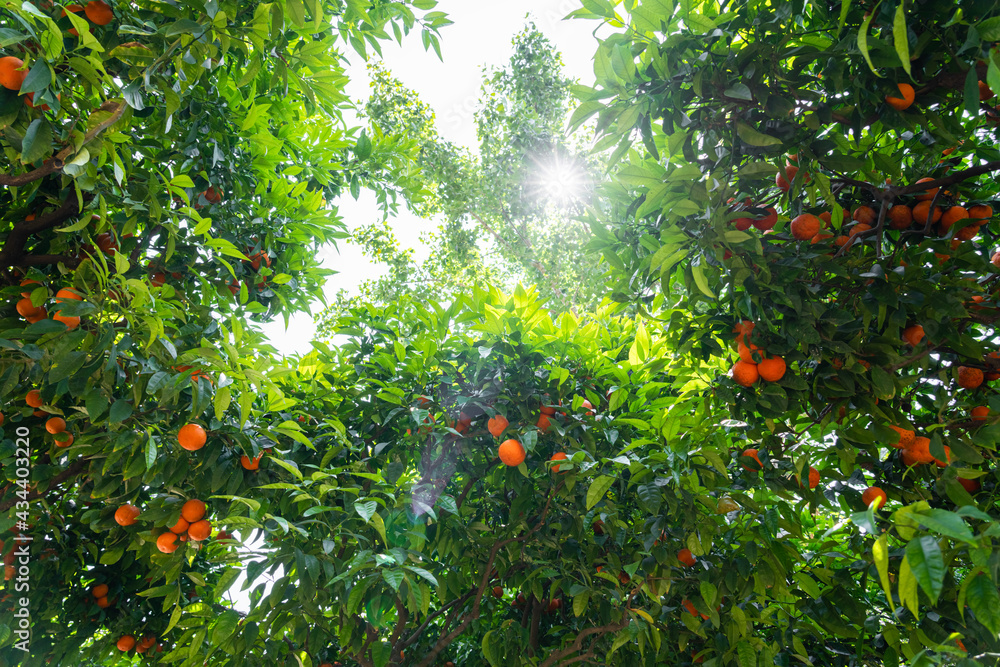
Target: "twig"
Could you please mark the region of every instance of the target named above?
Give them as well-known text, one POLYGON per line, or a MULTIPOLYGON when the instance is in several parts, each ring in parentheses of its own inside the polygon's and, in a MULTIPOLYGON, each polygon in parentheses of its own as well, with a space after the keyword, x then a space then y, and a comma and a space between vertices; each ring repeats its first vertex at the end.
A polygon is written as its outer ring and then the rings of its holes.
POLYGON ((19 501, 29 501, 40 498, 46 495, 59 484, 71 477, 78 475, 84 468, 86 464, 86 459, 77 459, 64 470, 49 480, 47 488, 43 491, 34 490, 29 492, 25 498, 15 498, 11 500, 0 502, 0 512, 5 512, 15 505, 19 501))
MULTIPOLYGON (((22 263, 24 251, 24 246, 30 236, 40 231, 56 226, 71 217, 80 213, 82 208, 75 195, 71 193, 56 210, 40 216, 33 220, 16 223, 9 233, 0 254, 0 266, 9 266, 28 265, 22 263)), ((38 263, 52 263, 50 260, 38 263)))

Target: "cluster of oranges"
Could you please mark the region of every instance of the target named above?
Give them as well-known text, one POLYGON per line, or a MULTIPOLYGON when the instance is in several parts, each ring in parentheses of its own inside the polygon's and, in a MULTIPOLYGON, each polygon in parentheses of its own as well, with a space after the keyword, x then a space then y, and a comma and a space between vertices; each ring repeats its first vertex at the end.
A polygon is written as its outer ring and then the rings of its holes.
MULTIPOLYGON (((48 311, 42 306, 35 306, 30 297, 35 288, 31 288, 31 285, 41 285, 36 281, 28 279, 21 282, 20 286, 26 288, 21 294, 21 299, 17 302, 16 309, 19 314, 32 324, 48 318, 48 311)), ((66 305, 68 301, 80 301, 83 297, 77 292, 71 289, 66 288, 58 290, 55 300, 58 305, 66 305)), ((52 317, 53 320, 61 322, 70 330, 75 329, 80 323, 80 317, 63 315, 61 310, 57 310, 52 317)))
MULTIPOLYGON (((199 542, 208 539, 211 534, 212 526, 205 518, 207 507, 203 501, 196 499, 189 499, 182 505, 180 519, 166 531, 158 536, 156 543, 158 550, 163 553, 172 553, 177 550, 181 543, 188 541, 199 542)), ((134 525, 141 513, 141 509, 134 505, 126 504, 119 507, 115 513, 115 520, 119 525, 126 527, 134 525)))
POLYGON ((157 639, 155 635, 145 635, 138 642, 133 635, 123 635, 118 640, 116 644, 119 651, 124 652, 130 651, 134 648, 138 654, 145 653, 156 645, 158 653, 163 651, 162 645, 158 644, 157 639))
MULTIPOLYGON (((498 456, 505 465, 515 467, 521 464, 526 459, 526 452, 523 446, 518 440, 511 438, 503 441, 498 448, 498 456)), ((488 421, 488 431, 496 438, 500 438, 509 425, 508 420, 503 415, 497 414, 488 421)), ((543 433, 547 432, 552 424, 550 418, 556 414, 556 408, 548 405, 542 405, 536 427, 543 433)), ((588 416, 594 416, 593 406, 588 399, 583 399, 582 406, 588 416)), ((564 461, 569 458, 565 452, 556 452, 549 461, 564 461)), ((559 472, 560 466, 555 464, 552 468, 554 472, 559 472)), ((564 418, 567 413, 561 413, 564 418)))
POLYGON ((760 379, 769 382, 777 382, 783 377, 787 369, 786 363, 782 357, 778 355, 767 357, 759 347, 748 340, 755 326, 753 322, 743 321, 732 330, 736 335, 737 349, 740 359, 732 366, 731 375, 734 381, 745 387, 750 387, 760 379))
POLYGON ((46 431, 55 436, 55 442, 56 446, 65 448, 73 444, 74 440, 74 435, 67 430, 67 423, 62 417, 56 416, 49 417, 49 413, 40 409, 44 404, 44 401, 39 390, 35 389, 28 392, 25 397, 25 401, 28 406, 34 408, 34 416, 41 418, 48 417, 45 425, 46 431))

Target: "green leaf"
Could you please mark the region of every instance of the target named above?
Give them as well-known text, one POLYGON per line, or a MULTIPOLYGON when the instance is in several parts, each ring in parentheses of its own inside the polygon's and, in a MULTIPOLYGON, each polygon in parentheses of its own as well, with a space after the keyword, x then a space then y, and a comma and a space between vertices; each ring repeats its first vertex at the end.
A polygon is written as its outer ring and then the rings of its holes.
POLYGON ((707 297, 714 300, 716 297, 709 287, 706 275, 705 264, 699 264, 699 265, 692 267, 692 275, 697 288, 707 297))
POLYGON ((38 58, 33 64, 23 82, 19 91, 21 95, 26 95, 29 93, 37 93, 45 90, 50 84, 52 80, 52 74, 47 61, 43 58, 38 58))
POLYGON ((112 423, 120 423, 132 415, 132 406, 126 399, 117 399, 112 405, 109 414, 109 421, 112 423))
POLYGON ((211 636, 211 640, 212 644, 217 645, 232 635, 234 632, 240 619, 240 615, 234 610, 227 610, 223 612, 214 625, 211 636))
POLYGON ((994 637, 1000 632, 1000 596, 996 585, 989 576, 983 573, 978 573, 967 586, 966 599, 971 609, 980 623, 987 628, 994 637))
POLYGON ((21 162, 25 164, 31 164, 50 156, 52 152, 52 135, 49 123, 43 119, 34 119, 29 126, 22 141, 21 162))
POLYGON ((381 571, 383 579, 397 592, 404 579, 404 574, 402 570, 398 569, 388 570, 390 569, 382 569, 381 571))
POLYGON ((749 145, 758 147, 777 146, 782 144, 782 141, 776 137, 762 133, 740 120, 737 124, 737 133, 740 139, 749 145))
POLYGON ((975 545, 976 541, 970 528, 958 514, 940 508, 935 508, 923 513, 915 513, 912 517, 924 525, 930 530, 949 537, 975 545))
POLYGON ((888 574, 888 551, 887 538, 886 534, 882 534, 873 546, 873 557, 882 587, 891 610, 895 610, 890 581, 888 574))
POLYGON ((928 534, 911 540, 906 547, 906 559, 917 582, 931 600, 932 604, 936 602, 943 588, 946 570, 943 555, 936 539, 928 534))
POLYGON ((976 29, 979 34, 980 40, 987 42, 991 42, 1000 41, 1000 17, 991 17, 976 24, 976 29))
POLYGON ((377 503, 374 501, 369 501, 365 502, 358 500, 360 501, 355 501, 354 505, 355 509, 365 522, 368 523, 377 510, 377 503))
POLYGON ((904 556, 900 569, 898 580, 898 594, 901 602, 917 619, 919 617, 918 587, 908 558, 904 556))
POLYGON ((589 510, 595 506, 604 496, 613 484, 615 479, 609 476, 598 476, 591 484, 588 490, 586 498, 586 509, 589 510))
POLYGON ((970 67, 967 73, 963 92, 964 96, 964 107, 967 112, 973 116, 978 114, 980 101, 979 96, 979 82, 977 72, 974 67, 970 67))
POLYGON ((145 464, 147 469, 152 468, 155 462, 157 454, 157 446, 155 440, 147 435, 147 441, 145 451, 145 464))
POLYGON ((869 27, 872 21, 874 14, 869 12, 864 18, 858 32, 857 39, 858 47, 871 70, 876 76, 882 78, 882 75, 878 73, 872 62, 867 45, 869 27))
POLYGON ((911 75, 910 57, 905 12, 905 0, 901 0, 894 17, 893 30, 894 45, 896 52, 900 59, 903 67, 907 74, 911 75))
POLYGON ((585 613, 592 592, 588 589, 583 591, 575 596, 573 599, 573 612, 574 616, 579 617, 585 613))

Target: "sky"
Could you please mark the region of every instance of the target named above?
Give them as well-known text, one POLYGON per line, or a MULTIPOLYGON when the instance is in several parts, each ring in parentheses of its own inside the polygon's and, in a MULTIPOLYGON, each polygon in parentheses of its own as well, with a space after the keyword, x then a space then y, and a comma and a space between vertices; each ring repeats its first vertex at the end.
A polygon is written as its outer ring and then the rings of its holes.
MULTIPOLYGON (((579 0, 507 0, 501 3, 483 0, 441 0, 436 10, 446 12, 454 24, 443 28, 441 36, 442 63, 433 51, 425 52, 419 34, 415 32, 404 38, 402 47, 393 42, 383 42, 383 64, 435 110, 439 133, 445 139, 474 150, 477 145, 474 117, 484 67, 500 67, 510 58, 513 36, 531 19, 562 54, 565 75, 589 85, 593 78, 592 58, 597 45, 592 33, 598 23, 578 19, 563 21, 563 17, 581 6, 579 0)), ((383 274, 386 267, 369 261, 348 243, 341 242, 339 248, 327 247, 318 254, 325 267, 341 272, 328 280, 325 292, 329 301, 341 288, 353 292, 362 281, 383 274)), ((287 332, 282 318, 263 326, 274 347, 284 354, 307 353, 316 328, 312 316, 301 312, 291 317, 287 332)), ((403 211, 389 222, 401 244, 414 249, 417 261, 426 257, 426 250, 420 240, 421 234, 434 228, 435 224, 403 211)), ((357 202, 346 193, 338 203, 340 215, 351 230, 381 218, 373 193, 364 191, 357 202)), ((369 82, 364 61, 351 50, 350 82, 346 91, 354 101, 361 103, 369 96, 369 82)), ((322 310, 322 303, 314 305, 314 316, 322 310)))

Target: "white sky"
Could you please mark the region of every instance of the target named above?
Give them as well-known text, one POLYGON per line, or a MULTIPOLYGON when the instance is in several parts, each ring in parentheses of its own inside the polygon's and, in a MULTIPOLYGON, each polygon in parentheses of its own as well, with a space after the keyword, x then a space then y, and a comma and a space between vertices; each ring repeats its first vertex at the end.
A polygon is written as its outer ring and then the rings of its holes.
MULTIPOLYGON (((484 66, 496 67, 505 64, 511 54, 511 40, 530 18, 562 54, 566 75, 589 85, 593 78, 592 58, 597 46, 592 33, 599 23, 577 19, 564 22, 562 18, 579 7, 579 0, 508 0, 501 4, 485 0, 441 0, 436 9, 445 12, 454 23, 441 31, 442 63, 433 51, 424 52, 419 33, 410 33, 401 47, 394 42, 383 42, 384 62, 390 71, 434 109, 440 134, 447 140, 472 149, 478 147, 473 116, 477 104, 484 66)), ((340 289, 354 290, 363 280, 383 274, 386 266, 366 260, 353 245, 342 243, 339 252, 331 247, 323 249, 319 255, 324 267, 341 272, 329 279, 325 290, 329 300, 340 289)), ((281 318, 263 327, 273 344, 282 354, 307 353, 316 328, 311 315, 297 314, 292 317, 287 332, 281 318)), ((372 193, 364 191, 357 203, 346 193, 339 202, 341 215, 350 229, 379 220, 380 213, 372 193)), ((403 212, 390 223, 402 246, 414 248, 418 261, 427 256, 419 238, 421 233, 433 229, 434 224, 403 212)), ((346 90, 352 99, 362 103, 369 95, 369 82, 365 63, 352 50, 353 62, 348 71, 351 81, 346 90)), ((314 304, 315 314, 320 312, 322 304, 314 304)))

